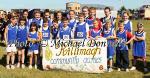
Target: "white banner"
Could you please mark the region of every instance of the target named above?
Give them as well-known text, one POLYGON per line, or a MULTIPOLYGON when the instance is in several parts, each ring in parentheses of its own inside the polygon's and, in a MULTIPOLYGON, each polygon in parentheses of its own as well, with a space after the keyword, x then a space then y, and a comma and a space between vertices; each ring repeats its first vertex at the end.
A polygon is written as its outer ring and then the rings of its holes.
POLYGON ((43 69, 48 69, 46 68, 55 69, 60 69, 70 71, 78 71, 92 73, 101 73, 107 70, 107 40, 104 38, 100 38, 102 39, 94 40, 82 39, 64 40, 51 40, 47 42, 48 41, 43 41, 43 44, 47 44, 47 46, 42 48, 43 54, 42 65, 43 63, 43 69))

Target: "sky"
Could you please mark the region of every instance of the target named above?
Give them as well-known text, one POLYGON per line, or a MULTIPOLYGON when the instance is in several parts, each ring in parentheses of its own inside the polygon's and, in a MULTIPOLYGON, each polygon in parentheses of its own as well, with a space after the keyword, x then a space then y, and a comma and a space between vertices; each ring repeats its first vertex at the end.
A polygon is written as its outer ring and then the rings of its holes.
POLYGON ((56 9, 65 9, 65 3, 68 1, 78 1, 79 3, 86 4, 102 4, 108 6, 113 6, 116 10, 120 9, 120 8, 123 4, 126 8, 130 9, 128 8, 132 9, 136 9, 145 4, 149 4, 150 6, 150 0, 122 0, 122 3, 121 0, 0 0, 0 9, 15 9, 26 8, 30 8, 30 9, 34 8, 38 8, 45 9, 43 8, 56 9))

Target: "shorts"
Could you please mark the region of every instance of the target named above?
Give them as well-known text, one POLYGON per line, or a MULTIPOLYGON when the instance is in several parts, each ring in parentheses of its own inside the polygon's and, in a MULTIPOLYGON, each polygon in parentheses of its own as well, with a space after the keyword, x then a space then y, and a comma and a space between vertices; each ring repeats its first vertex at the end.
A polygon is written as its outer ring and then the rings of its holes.
POLYGON ((9 45, 11 44, 7 45, 6 50, 6 52, 17 52, 17 50, 15 44, 13 44, 9 45))
POLYGON ((28 55, 33 54, 31 53, 37 54, 40 52, 37 50, 28 50, 28 55))

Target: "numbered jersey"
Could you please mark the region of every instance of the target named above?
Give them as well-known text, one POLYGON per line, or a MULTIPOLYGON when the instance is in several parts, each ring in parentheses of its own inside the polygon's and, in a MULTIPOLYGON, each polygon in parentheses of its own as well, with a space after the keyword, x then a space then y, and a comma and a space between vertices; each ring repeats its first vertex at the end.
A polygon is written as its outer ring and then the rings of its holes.
POLYGON ((67 27, 66 29, 62 28, 60 29, 59 34, 60 39, 71 39, 71 28, 67 27))
POLYGON ((45 40, 49 40, 50 38, 50 28, 49 27, 45 30, 42 26, 42 39, 45 40))
POLYGON ((81 25, 78 23, 75 29, 75 38, 78 39, 85 39, 87 34, 86 33, 86 23, 85 23, 82 25, 81 25))

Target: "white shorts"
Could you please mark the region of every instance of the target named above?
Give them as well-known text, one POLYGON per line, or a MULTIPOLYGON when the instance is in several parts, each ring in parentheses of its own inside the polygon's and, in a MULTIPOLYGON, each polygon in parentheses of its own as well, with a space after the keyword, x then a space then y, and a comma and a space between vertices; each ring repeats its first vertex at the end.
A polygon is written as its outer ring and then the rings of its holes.
POLYGON ((17 48, 16 48, 15 44, 10 44, 12 45, 7 45, 6 50, 6 52, 17 52, 17 48))
POLYGON ((31 53, 37 54, 40 52, 37 50, 28 50, 28 55, 33 54, 31 53))

